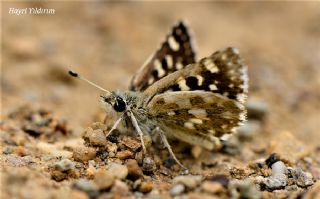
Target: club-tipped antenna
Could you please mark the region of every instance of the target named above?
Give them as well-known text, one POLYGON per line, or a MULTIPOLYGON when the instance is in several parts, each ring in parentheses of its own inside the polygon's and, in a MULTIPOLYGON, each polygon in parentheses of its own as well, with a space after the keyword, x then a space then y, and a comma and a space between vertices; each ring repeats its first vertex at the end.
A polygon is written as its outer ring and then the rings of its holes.
POLYGON ((94 83, 83 77, 79 75, 79 74, 69 70, 68 72, 70 76, 71 75, 73 77, 78 78, 84 81, 97 88, 107 93, 111 93, 111 92, 94 83))

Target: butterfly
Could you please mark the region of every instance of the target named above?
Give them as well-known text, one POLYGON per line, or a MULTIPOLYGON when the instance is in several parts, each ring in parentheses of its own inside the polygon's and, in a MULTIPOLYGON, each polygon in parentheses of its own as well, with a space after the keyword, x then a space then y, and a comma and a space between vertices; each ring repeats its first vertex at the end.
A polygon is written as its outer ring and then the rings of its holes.
POLYGON ((197 61, 192 38, 189 30, 185 23, 181 21, 174 26, 160 47, 143 65, 132 79, 128 91, 108 91, 80 76, 76 73, 69 71, 70 75, 80 78, 99 88, 105 92, 100 101, 108 114, 115 114, 117 119, 108 133, 107 137, 115 128, 121 127, 137 133, 141 140, 143 151, 146 152, 143 136, 158 135, 173 158, 180 166, 184 167, 175 156, 167 138, 174 138, 192 145, 198 145, 209 150, 219 150, 222 146, 221 138, 234 132, 236 128, 246 120, 246 112, 244 104, 248 93, 248 82, 247 67, 243 62, 236 48, 229 47, 214 53, 197 61))

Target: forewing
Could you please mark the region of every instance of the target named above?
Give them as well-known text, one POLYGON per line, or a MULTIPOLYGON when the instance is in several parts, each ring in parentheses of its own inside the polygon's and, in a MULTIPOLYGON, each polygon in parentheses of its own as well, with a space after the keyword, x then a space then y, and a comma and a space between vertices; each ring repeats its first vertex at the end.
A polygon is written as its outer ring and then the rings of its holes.
POLYGON ((187 27, 183 22, 179 22, 176 26, 173 27, 171 32, 166 38, 165 42, 162 43, 160 49, 148 59, 131 81, 130 90, 137 91, 143 91, 155 82, 173 72, 181 69, 190 64, 195 62, 195 54, 192 43, 192 39, 190 35, 189 31, 187 27))
POLYGON ((219 142, 218 138, 225 134, 233 131, 233 128, 239 126, 245 119, 245 113, 244 106, 240 103, 234 100, 229 99, 224 96, 205 91, 182 91, 178 92, 168 92, 155 96, 148 105, 148 109, 149 117, 156 121, 160 128, 169 134, 174 136, 191 144, 200 145, 210 150, 216 148, 219 142))
POLYGON ((230 99, 243 103, 247 97, 248 87, 247 66, 243 64, 242 59, 240 58, 238 50, 230 47, 214 53, 210 56, 202 59, 197 63, 191 64, 185 68, 172 74, 171 74, 160 80, 148 88, 144 93, 148 98, 147 102, 151 100, 153 96, 166 92, 193 91, 205 91, 222 95, 230 99))

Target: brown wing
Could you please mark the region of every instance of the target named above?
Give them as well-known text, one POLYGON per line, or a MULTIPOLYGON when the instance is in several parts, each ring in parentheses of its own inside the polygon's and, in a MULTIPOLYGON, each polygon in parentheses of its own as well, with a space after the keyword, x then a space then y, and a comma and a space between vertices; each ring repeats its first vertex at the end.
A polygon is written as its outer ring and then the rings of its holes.
POLYGON ((153 55, 148 59, 131 81, 130 90, 137 91, 143 91, 155 82, 173 72, 179 70, 183 68, 187 65, 195 62, 195 53, 193 49, 191 36, 187 27, 183 22, 179 22, 177 25, 172 28, 172 32, 167 36, 165 42, 163 42, 159 50, 153 55))
POLYGON ((179 71, 173 73, 160 80, 144 91, 144 95, 149 96, 147 103, 152 97, 165 92, 194 91, 207 91, 225 96, 230 99, 235 100, 241 103, 244 103, 248 90, 248 85, 247 66, 243 64, 242 60, 239 55, 238 50, 234 48, 228 48, 216 52, 210 56, 202 59, 197 63, 188 65, 187 67, 179 71))
POLYGON ((216 149, 220 147, 218 138, 225 134, 232 132, 234 127, 239 126, 245 119, 245 110, 242 104, 234 100, 229 99, 224 96, 210 92, 204 91, 182 91, 178 92, 168 92, 155 96, 148 105, 149 118, 156 120, 160 128, 169 135, 172 135, 179 139, 194 145, 200 145, 208 149, 216 149))
POLYGON ((188 65, 186 68, 169 75, 158 81, 143 92, 145 99, 142 106, 148 108, 149 117, 156 121, 160 128, 170 135, 172 135, 181 140, 195 145, 199 145, 208 149, 215 149, 221 146, 219 139, 222 135, 232 132, 234 128, 240 125, 245 119, 246 112, 243 104, 247 95, 248 84, 247 69, 240 58, 237 50, 233 48, 229 48, 217 52, 208 57, 202 59, 197 63, 188 65))

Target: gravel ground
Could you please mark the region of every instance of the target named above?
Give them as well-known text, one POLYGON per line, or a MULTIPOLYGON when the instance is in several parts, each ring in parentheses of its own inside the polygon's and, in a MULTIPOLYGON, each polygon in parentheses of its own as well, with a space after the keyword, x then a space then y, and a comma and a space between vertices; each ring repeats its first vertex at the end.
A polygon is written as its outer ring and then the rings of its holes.
POLYGON ((1 162, 1 198, 98 198, 291 198, 320 198, 320 147, 319 143, 320 73, 320 41, 319 14, 320 6, 319 2, 297 3, 243 3, 147 2, 123 3, 83 2, 39 2, 2 2, 2 9, 2 95, 1 102, 2 108, 0 128, 1 162), (138 138, 117 130, 105 139, 110 126, 101 123, 105 115, 97 103, 100 92, 67 76, 67 71, 71 68, 110 90, 127 88, 131 77, 143 62, 154 50, 173 24, 180 18, 187 19, 196 39, 200 58, 227 46, 233 46, 239 48, 249 67, 250 87, 248 103, 248 122, 238 129, 238 133, 225 142, 221 152, 212 152, 171 140, 176 156, 189 171, 181 170, 162 145, 147 142, 147 154, 142 153, 141 143, 138 138), (55 8, 55 15, 12 15, 7 11, 11 8, 26 8, 31 7, 55 8))

